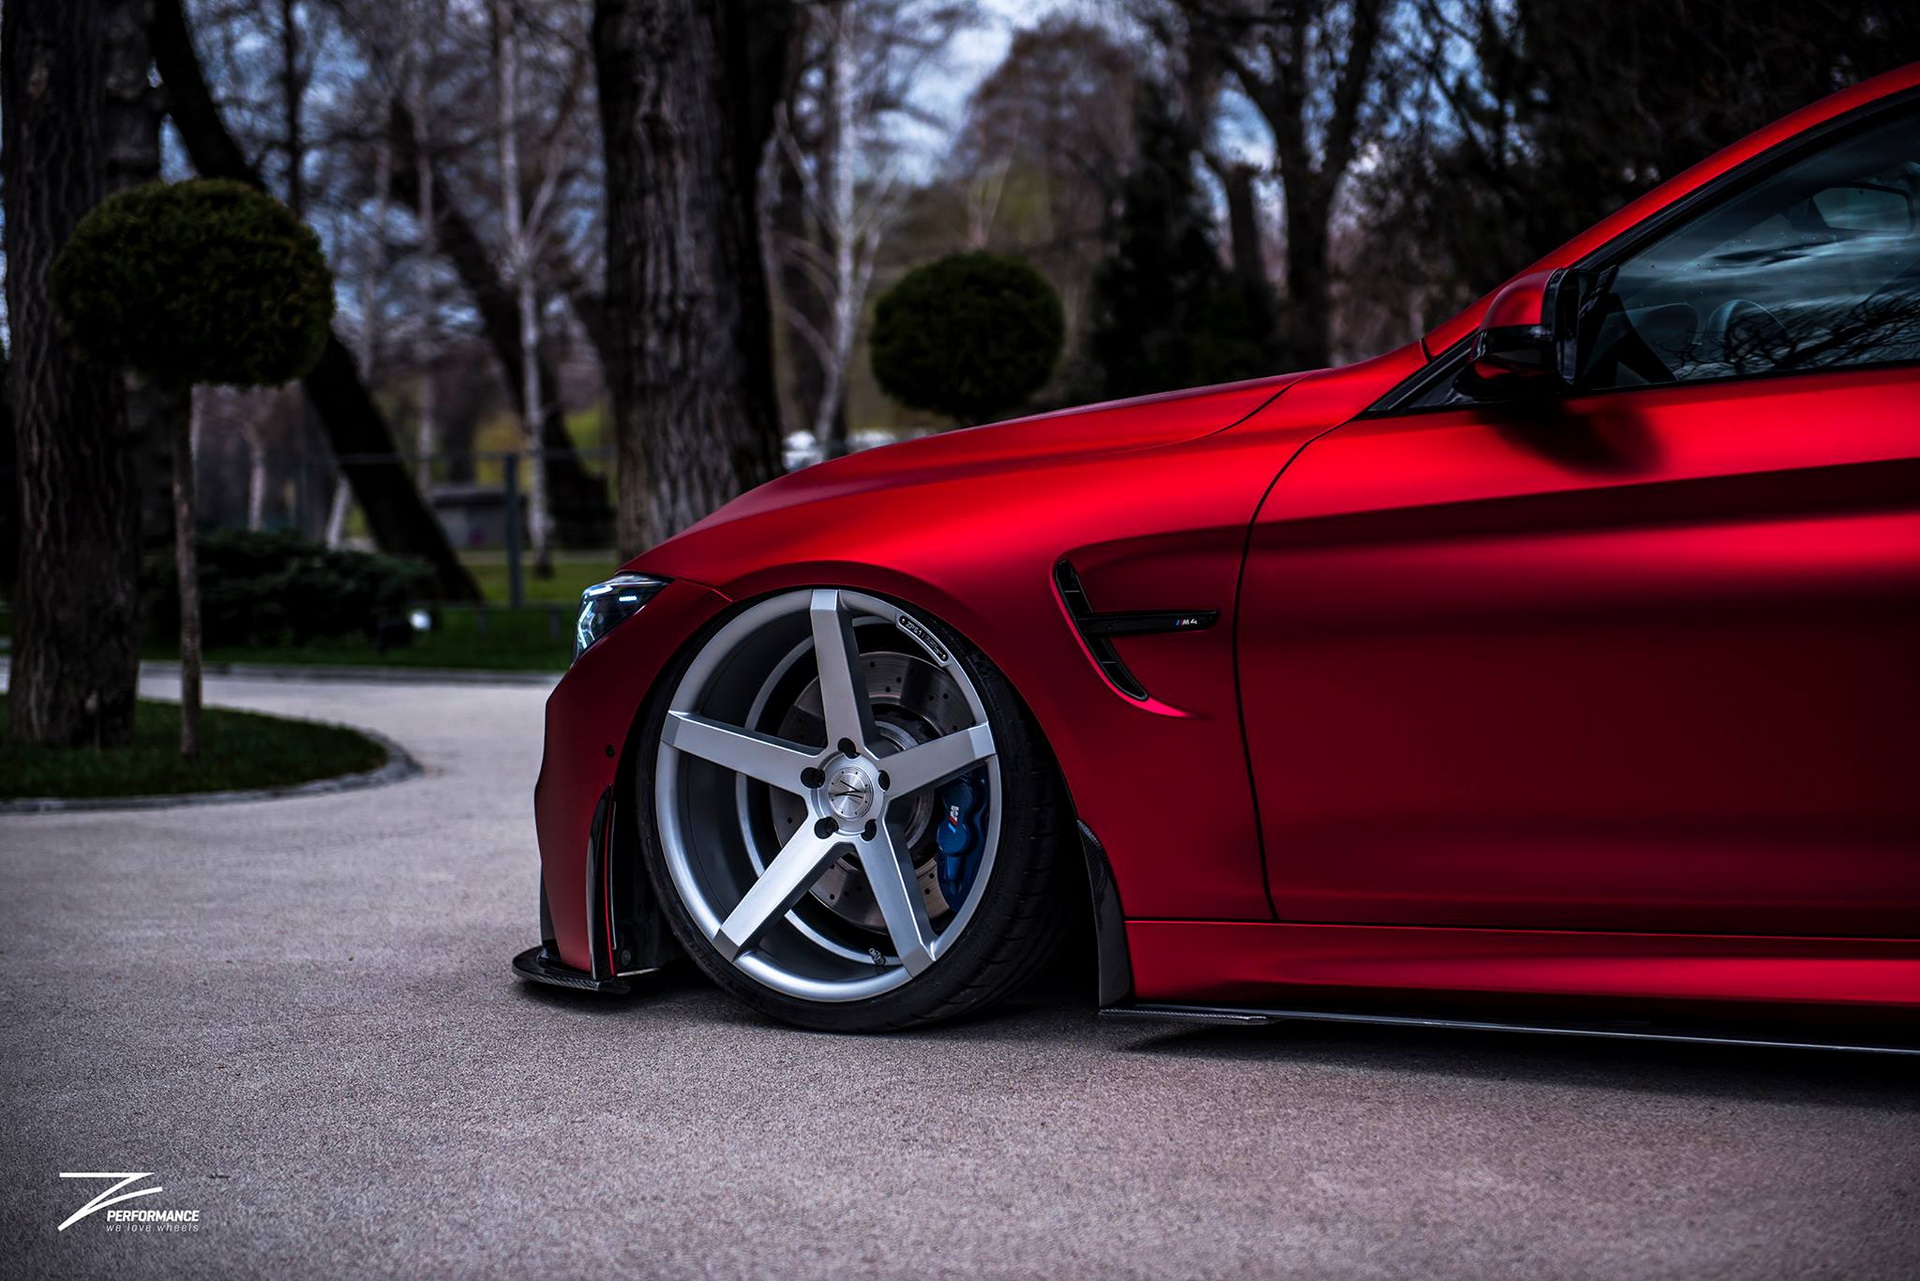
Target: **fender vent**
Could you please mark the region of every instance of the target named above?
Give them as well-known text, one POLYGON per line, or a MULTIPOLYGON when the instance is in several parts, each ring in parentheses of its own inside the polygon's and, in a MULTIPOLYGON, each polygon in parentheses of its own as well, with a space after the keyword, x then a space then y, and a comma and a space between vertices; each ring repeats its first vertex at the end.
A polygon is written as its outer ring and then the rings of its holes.
POLYGON ((1062 601, 1074 625, 1107 680, 1124 695, 1141 702, 1149 696, 1146 689, 1121 660, 1112 641, 1115 636, 1156 634, 1205 629, 1217 622, 1218 610, 1137 611, 1101 613, 1093 610, 1075 568, 1064 558, 1055 565, 1054 578, 1062 601))

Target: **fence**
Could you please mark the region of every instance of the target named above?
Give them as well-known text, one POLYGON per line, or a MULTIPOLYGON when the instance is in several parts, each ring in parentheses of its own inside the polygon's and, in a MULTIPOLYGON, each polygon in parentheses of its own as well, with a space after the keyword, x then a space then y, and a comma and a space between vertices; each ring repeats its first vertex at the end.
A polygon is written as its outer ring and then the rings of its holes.
MULTIPOLYGON (((238 478, 229 474, 225 503, 203 504, 203 517, 216 524, 234 524, 243 509, 248 524, 291 525, 332 543, 356 541, 349 491, 339 482, 339 465, 397 463, 409 471, 457 553, 500 550, 504 556, 506 604, 515 610, 527 606, 530 549, 529 470, 535 453, 521 450, 466 450, 417 455, 391 453, 305 454, 268 460, 283 479, 304 477, 314 465, 324 465, 332 475, 332 500, 323 518, 310 502, 296 501, 305 484, 282 483, 283 500, 276 505, 261 501, 259 489, 276 487, 258 458, 251 460, 243 502, 237 490, 238 478)), ((603 552, 611 560, 613 501, 612 450, 544 451, 548 471, 548 509, 554 545, 572 552, 603 552)), ((220 477, 208 476, 213 488, 218 492, 220 477)))

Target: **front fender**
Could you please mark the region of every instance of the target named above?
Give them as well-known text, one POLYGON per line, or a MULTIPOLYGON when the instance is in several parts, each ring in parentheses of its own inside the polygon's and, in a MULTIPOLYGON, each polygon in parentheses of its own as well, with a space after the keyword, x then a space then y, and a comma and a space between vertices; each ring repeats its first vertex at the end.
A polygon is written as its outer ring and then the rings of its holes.
MULTIPOLYGON (((535 787, 535 815, 543 884, 558 953, 564 964, 586 973, 595 970, 589 948, 587 862, 595 810, 604 792, 616 786, 634 720, 660 674, 670 665, 684 643, 731 603, 725 595, 696 583, 674 580, 635 615, 582 654, 548 696, 542 764, 535 787)), ((612 960, 603 957, 603 968, 618 968, 612 960)))

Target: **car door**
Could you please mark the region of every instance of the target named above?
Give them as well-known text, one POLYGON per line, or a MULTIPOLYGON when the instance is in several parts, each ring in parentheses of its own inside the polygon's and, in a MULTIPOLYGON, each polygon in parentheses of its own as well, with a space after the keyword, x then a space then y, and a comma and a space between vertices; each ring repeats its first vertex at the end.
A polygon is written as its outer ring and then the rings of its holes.
POLYGON ((1280 477, 1253 527, 1239 613, 1240 682, 1271 895, 1281 920, 1538 929, 1909 937, 1920 931, 1920 321, 1920 119, 1909 101, 1762 160, 1660 227, 1600 253, 1612 318, 1584 351, 1575 395, 1542 403, 1487 403, 1455 385, 1464 353, 1450 353, 1410 395, 1319 438, 1280 477))

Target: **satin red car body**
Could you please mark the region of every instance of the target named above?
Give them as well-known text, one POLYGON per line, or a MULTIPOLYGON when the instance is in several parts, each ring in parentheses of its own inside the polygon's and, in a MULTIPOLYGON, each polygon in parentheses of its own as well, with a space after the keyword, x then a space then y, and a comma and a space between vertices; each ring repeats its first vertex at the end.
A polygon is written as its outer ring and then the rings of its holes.
MULTIPOLYGON (((1804 1006, 1911 1014, 1920 995, 1920 369, 1906 365, 1578 397, 1532 425, 1469 406, 1415 414, 1365 413, 1477 328, 1485 301, 1416 343, 1352 367, 1158 396, 916 440, 806 469, 753 491, 627 567, 673 580, 643 611, 585 652, 551 695, 537 809, 545 893, 561 960, 589 970, 587 852, 596 802, 634 763, 630 734, 657 673, 733 604, 792 587, 828 584, 891 596, 958 629, 996 663, 1029 705, 1063 771, 1075 811, 1104 847, 1118 893, 1136 1001, 1255 1004, 1545 996, 1739 1011, 1804 1006), (1051 571, 1068 559, 1098 610, 1219 610, 1217 626, 1116 642, 1151 697, 1135 701, 1107 683, 1069 619, 1051 571)), ((1912 66, 1790 115, 1621 210, 1531 269, 1568 266, 1761 153, 1867 103, 1920 86, 1912 66)))

